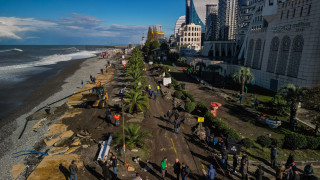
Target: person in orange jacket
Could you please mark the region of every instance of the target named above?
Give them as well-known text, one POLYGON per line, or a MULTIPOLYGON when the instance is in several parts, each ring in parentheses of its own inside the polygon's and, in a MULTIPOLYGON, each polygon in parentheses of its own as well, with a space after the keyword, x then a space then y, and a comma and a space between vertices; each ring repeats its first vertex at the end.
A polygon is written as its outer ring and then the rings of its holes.
POLYGON ((114 116, 115 122, 117 127, 118 125, 119 127, 120 121, 120 114, 118 113, 117 112, 114 116))

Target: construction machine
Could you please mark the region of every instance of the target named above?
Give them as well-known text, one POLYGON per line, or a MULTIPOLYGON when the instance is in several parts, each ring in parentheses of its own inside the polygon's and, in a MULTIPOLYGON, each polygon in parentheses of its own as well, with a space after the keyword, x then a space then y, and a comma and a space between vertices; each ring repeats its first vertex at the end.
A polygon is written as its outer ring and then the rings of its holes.
POLYGON ((102 82, 98 81, 95 87, 92 88, 90 93, 83 94, 81 99, 85 101, 84 105, 85 105, 86 108, 97 107, 100 109, 105 107, 108 99, 108 94, 101 85, 101 83, 102 82))

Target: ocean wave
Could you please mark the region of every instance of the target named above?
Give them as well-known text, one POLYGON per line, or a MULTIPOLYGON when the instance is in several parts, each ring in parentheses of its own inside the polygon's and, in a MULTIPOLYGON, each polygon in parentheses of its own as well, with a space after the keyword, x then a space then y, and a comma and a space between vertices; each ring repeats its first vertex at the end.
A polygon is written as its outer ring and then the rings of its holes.
POLYGON ((60 54, 56 54, 44 57, 37 61, 29 62, 31 63, 19 64, 13 65, 0 67, 1 72, 2 71, 16 69, 21 69, 26 68, 43 66, 56 64, 60 62, 68 61, 73 60, 86 58, 95 57, 101 51, 80 51, 82 52, 77 52, 69 54, 63 54, 65 55, 60 54))
POLYGON ((50 50, 59 51, 72 51, 79 52, 80 50, 78 48, 74 47, 67 47, 69 48, 64 48, 52 49, 50 50))
POLYGON ((0 50, 0 53, 5 52, 16 51, 23 52, 23 50, 16 48, 12 49, 4 50, 0 50))

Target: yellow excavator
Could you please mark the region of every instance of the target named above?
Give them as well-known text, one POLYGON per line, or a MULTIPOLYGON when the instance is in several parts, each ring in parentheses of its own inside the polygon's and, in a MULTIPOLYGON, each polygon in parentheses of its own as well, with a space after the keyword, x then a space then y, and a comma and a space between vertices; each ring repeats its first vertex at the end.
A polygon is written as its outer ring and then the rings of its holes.
POLYGON ((82 100, 86 101, 85 102, 84 104, 86 108, 97 107, 100 109, 105 107, 108 99, 108 94, 101 85, 101 83, 99 80, 96 85, 96 87, 94 87, 91 89, 91 93, 87 93, 82 95, 82 100))

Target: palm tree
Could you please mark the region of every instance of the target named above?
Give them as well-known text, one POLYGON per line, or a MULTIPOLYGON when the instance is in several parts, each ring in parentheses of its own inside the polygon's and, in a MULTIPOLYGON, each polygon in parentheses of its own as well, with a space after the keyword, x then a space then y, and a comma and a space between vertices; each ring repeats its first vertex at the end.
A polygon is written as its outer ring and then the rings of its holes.
MULTIPOLYGON (((148 137, 152 137, 152 135, 149 131, 143 130, 141 130, 141 126, 137 124, 129 124, 129 125, 124 127, 125 134, 125 138, 126 146, 130 149, 132 149, 136 147, 142 147, 145 145, 145 141, 144 138, 148 137)), ((123 134, 121 133, 116 133, 114 137, 114 143, 117 144, 121 144, 123 139, 123 134)))
POLYGON ((290 111, 290 122, 292 126, 292 129, 295 130, 296 118, 297 111, 298 107, 298 103, 302 101, 307 92, 307 89, 303 87, 296 86, 293 84, 288 84, 279 89, 278 95, 279 93, 287 102, 288 107, 289 105, 290 111))
POLYGON ((254 75, 251 73, 250 68, 246 67, 241 67, 239 71, 234 72, 232 76, 233 81, 235 81, 237 83, 241 84, 241 94, 245 93, 244 92, 245 83, 246 84, 248 84, 254 79, 254 75))
POLYGON ((147 108, 149 108, 148 98, 147 97, 142 95, 142 91, 136 91, 135 89, 131 89, 129 93, 125 93, 125 104, 126 102, 125 109, 127 110, 131 113, 137 113, 139 109, 140 110, 143 111, 147 108))

